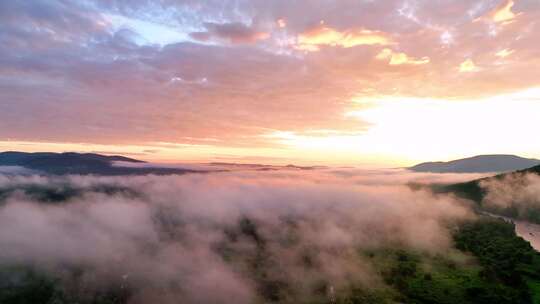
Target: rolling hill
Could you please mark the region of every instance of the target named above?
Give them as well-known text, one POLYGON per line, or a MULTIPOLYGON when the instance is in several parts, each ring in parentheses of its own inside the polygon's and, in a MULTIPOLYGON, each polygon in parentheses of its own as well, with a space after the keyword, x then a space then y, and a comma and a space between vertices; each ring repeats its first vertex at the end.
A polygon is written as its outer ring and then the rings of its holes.
POLYGON ((480 203, 482 200, 485 194, 480 186, 480 182, 484 180, 493 179, 502 179, 510 174, 521 173, 532 173, 540 175, 540 165, 529 168, 513 172, 503 173, 492 177, 488 177, 467 182, 460 183, 442 186, 438 190, 438 192, 452 192, 462 197, 473 200, 480 203))
MULTIPOLYGON (((448 185, 433 185, 432 188, 435 193, 452 193, 460 197, 472 200, 477 203, 479 210, 485 210, 486 206, 483 206, 483 200, 486 195, 485 190, 480 185, 482 181, 486 181, 490 179, 497 179, 502 180, 513 174, 518 174, 531 173, 540 175, 540 165, 537 166, 517 171, 499 174, 495 176, 474 180, 467 182, 459 183, 448 185)), ((540 210, 533 206, 520 214, 519 215, 516 209, 511 207, 507 208, 501 208, 497 209, 489 208, 489 212, 514 218, 519 218, 540 224, 540 210)))
POLYGON ((30 153, 9 151, 0 153, 0 166, 17 166, 48 174, 64 175, 65 174, 74 174, 117 175, 150 174, 182 174, 190 172, 199 172, 194 170, 175 168, 143 167, 143 168, 114 166, 113 162, 119 161, 131 163, 144 163, 144 161, 121 156, 109 156, 91 153, 76 153, 72 152, 64 153, 39 152, 35 153, 30 153))
POLYGON ((407 169, 417 172, 452 173, 476 173, 499 172, 506 172, 526 169, 540 164, 540 160, 524 158, 513 155, 481 155, 472 157, 445 162, 427 162, 418 164, 407 169))

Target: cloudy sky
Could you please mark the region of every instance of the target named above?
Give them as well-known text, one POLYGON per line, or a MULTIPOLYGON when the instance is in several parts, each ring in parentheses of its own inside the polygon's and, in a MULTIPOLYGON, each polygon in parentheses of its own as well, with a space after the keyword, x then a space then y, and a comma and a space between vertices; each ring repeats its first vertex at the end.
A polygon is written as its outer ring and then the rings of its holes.
POLYGON ((535 139, 540 123, 540 0, 345 0, 341 1, 309 0, 196 1, 192 0, 79 0, 14 0, 0 2, 0 150, 45 151, 87 151, 125 154, 152 161, 197 161, 208 160, 289 163, 376 165, 405 165, 424 160, 443 160, 483 153, 511 153, 540 158, 540 142, 535 139))

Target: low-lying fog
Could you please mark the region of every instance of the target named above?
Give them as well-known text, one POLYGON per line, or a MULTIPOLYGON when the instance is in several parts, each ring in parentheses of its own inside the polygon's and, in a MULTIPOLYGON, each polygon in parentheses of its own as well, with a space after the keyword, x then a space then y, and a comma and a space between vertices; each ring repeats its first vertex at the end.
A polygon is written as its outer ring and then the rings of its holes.
POLYGON ((85 269, 84 276, 76 279, 96 289, 108 285, 130 287, 133 303, 176 303, 180 296, 182 303, 247 303, 258 297, 261 291, 255 283, 255 276, 262 276, 266 280, 285 282, 298 294, 309 293, 313 285, 322 279, 330 281, 333 288, 338 289, 352 282, 368 285, 380 284, 380 279, 358 255, 358 250, 398 246, 435 254, 449 250, 451 243, 450 230, 456 222, 475 217, 468 202, 449 195, 434 195, 425 190, 411 190, 406 183, 448 183, 474 179, 481 176, 470 174, 428 174, 394 170, 327 169, 312 170, 286 169, 268 171, 241 171, 171 176, 129 176, 113 177, 79 176, 54 177, 31 175, 0 174, 0 189, 48 189, 53 192, 70 193, 66 202, 44 202, 30 191, 17 190, 3 196, 0 211, 0 263, 28 263, 61 277, 68 288, 74 281, 74 273, 64 270, 70 267, 85 269))

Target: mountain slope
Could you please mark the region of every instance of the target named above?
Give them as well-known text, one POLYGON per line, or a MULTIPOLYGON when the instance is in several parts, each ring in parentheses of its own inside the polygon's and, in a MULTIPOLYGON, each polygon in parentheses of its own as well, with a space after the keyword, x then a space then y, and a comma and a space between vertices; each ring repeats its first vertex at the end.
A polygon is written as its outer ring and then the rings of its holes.
MULTIPOLYGON (((480 185, 482 181, 487 181, 491 179, 497 179, 502 180, 514 174, 518 174, 531 173, 540 175, 540 165, 534 167, 522 170, 500 174, 495 176, 479 179, 467 182, 448 185, 435 185, 431 188, 437 193, 452 193, 460 197, 472 200, 477 203, 479 208, 483 210, 487 207, 483 205, 483 200, 486 194, 485 190, 480 185)), ((526 210, 526 214, 518 215, 516 212, 515 208, 510 207, 510 208, 494 210, 492 208, 488 210, 489 212, 514 218, 521 218, 535 223, 540 224, 540 210, 531 207, 530 210, 526 210)))
POLYGON ((500 174, 492 177, 488 177, 467 182, 454 184, 450 185, 442 186, 441 190, 445 190, 445 192, 453 192, 461 196, 466 198, 471 199, 477 202, 481 202, 485 194, 480 186, 480 182, 484 180, 493 179, 502 179, 511 174, 520 173, 532 173, 540 175, 540 165, 537 166, 518 171, 500 174))
POLYGON ((447 162, 429 162, 418 164, 407 169, 418 172, 454 173, 475 173, 498 172, 505 172, 526 169, 540 164, 540 160, 524 158, 513 155, 481 155, 473 157, 455 160, 447 162))
POLYGON ((108 156, 90 153, 53 153, 47 152, 29 153, 9 151, 0 153, 0 166, 17 166, 50 174, 86 174, 109 175, 153 174, 181 174, 189 172, 197 172, 192 170, 173 168, 138 168, 114 166, 112 162, 119 161, 134 163, 145 163, 142 161, 121 156, 108 156))

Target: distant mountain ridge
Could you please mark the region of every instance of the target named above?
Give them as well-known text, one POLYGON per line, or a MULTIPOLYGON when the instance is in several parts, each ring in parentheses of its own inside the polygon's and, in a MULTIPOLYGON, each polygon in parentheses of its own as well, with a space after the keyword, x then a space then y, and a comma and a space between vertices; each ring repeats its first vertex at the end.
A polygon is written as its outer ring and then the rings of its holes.
POLYGON ((523 158, 515 155, 481 155, 445 162, 427 162, 418 164, 407 169, 418 172, 451 173, 477 173, 500 172, 506 172, 527 169, 540 164, 540 160, 536 159, 523 158))
POLYGON ((43 152, 37 152, 33 153, 10 151, 5 152, 0 152, 0 164, 5 165, 16 165, 21 166, 30 163, 37 163, 57 162, 59 163, 67 161, 94 161, 103 162, 122 161, 138 163, 144 163, 144 161, 134 159, 122 156, 109 156, 92 153, 83 153, 67 152, 63 153, 43 152))
POLYGON ((0 166, 17 166, 49 174, 55 174, 59 175, 68 174, 74 174, 119 175, 148 174, 181 174, 191 172, 199 172, 194 170, 175 168, 141 168, 114 166, 113 162, 119 161, 133 163, 146 163, 143 161, 122 156, 109 156, 92 153, 80 153, 70 152, 62 153, 42 152, 30 153, 22 152, 8 151, 6 152, 0 152, 0 166))

